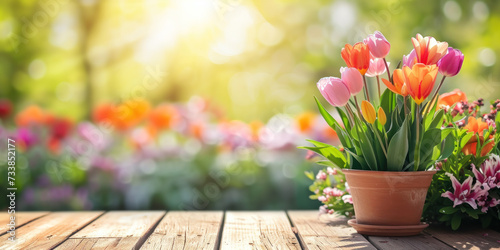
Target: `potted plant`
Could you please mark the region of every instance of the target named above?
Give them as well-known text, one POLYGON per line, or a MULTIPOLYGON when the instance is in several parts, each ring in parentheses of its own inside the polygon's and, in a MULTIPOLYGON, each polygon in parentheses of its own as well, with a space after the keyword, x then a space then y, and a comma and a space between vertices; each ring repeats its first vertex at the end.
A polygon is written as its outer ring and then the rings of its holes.
POLYGON ((392 73, 385 58, 390 51, 390 44, 380 32, 375 32, 362 42, 353 45, 346 44, 340 53, 348 67, 341 68, 341 77, 326 77, 319 80, 317 86, 323 96, 335 109, 340 119, 335 120, 316 98, 316 102, 322 116, 338 135, 342 146, 335 146, 322 142, 308 140, 313 146, 300 148, 314 151, 328 160, 319 162, 332 168, 339 168, 345 176, 353 202, 356 219, 348 221, 357 231, 364 234, 390 236, 419 234, 427 225, 420 222, 427 191, 435 171, 429 171, 435 163, 447 158, 453 151, 453 143, 446 143, 446 139, 452 130, 443 126, 444 110, 437 108, 436 102, 439 90, 442 86, 445 78, 453 76, 460 71, 464 56, 460 51, 452 48, 445 42, 439 42, 432 37, 424 37, 419 34, 411 40, 415 49, 405 56, 392 73), (377 78, 377 95, 371 97, 368 89, 367 76, 377 78), (388 79, 381 79, 387 89, 381 94, 379 76, 387 71, 388 79), (444 77, 435 89, 438 72, 444 77), (365 99, 359 102, 358 96, 362 91, 365 99))

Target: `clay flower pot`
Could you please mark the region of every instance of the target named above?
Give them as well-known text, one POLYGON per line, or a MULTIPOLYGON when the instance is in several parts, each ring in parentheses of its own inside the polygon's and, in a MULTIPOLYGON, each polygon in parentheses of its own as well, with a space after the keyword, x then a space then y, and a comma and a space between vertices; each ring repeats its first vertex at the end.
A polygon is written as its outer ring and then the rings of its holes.
POLYGON ((374 235, 392 236, 411 235, 420 233, 427 225, 420 222, 427 191, 430 185, 432 178, 436 171, 399 172, 356 170, 344 169, 343 172, 350 187, 356 216, 356 220, 349 223, 360 233, 374 235), (372 228, 372 230, 359 230, 354 224, 372 228), (374 232, 373 228, 378 229, 374 232), (408 231, 409 228, 414 229, 408 231))

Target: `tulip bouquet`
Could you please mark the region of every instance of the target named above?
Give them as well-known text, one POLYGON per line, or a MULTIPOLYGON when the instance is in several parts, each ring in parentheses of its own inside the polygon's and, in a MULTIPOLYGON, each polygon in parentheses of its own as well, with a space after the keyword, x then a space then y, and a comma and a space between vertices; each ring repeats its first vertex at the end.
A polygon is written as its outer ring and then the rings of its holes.
POLYGON ((421 171, 429 169, 436 162, 447 158, 451 153, 449 149, 450 145, 443 143, 451 130, 441 128, 445 110, 437 110, 437 94, 443 83, 445 78, 456 75, 460 70, 464 56, 459 50, 448 47, 447 42, 439 42, 432 37, 422 37, 419 33, 412 41, 414 48, 410 54, 402 58, 402 68, 398 67, 390 74, 389 65, 385 59, 390 49, 390 44, 380 32, 376 32, 363 41, 352 46, 348 44, 342 49, 341 56, 347 64, 347 68, 341 68, 341 78, 327 77, 320 79, 317 85, 322 95, 336 110, 341 118, 341 123, 334 119, 316 98, 320 112, 328 123, 338 134, 343 147, 335 147, 321 142, 311 141, 314 147, 303 147, 326 157, 332 165, 341 168, 383 171, 421 171), (366 76, 376 76, 379 91, 376 97, 370 96, 366 76), (379 75, 387 71, 387 79, 381 79, 388 89, 381 93, 379 75), (434 89, 438 73, 443 75, 440 84, 434 89), (357 95, 364 92, 364 100, 359 102, 357 95))

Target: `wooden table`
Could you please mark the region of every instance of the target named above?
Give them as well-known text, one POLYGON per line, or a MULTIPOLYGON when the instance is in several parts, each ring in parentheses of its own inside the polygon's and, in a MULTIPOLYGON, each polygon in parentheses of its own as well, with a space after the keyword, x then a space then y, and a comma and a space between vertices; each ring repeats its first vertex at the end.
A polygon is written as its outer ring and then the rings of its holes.
POLYGON ((0 249, 178 249, 362 249, 500 249, 500 233, 492 230, 470 229, 456 232, 441 228, 429 228, 422 235, 410 237, 365 237, 356 233, 354 229, 346 224, 346 219, 329 215, 318 216, 318 211, 169 211, 113 211, 107 212, 90 211, 86 212, 17 212, 17 242, 9 242, 7 230, 8 215, 5 211, 0 213, 0 249))

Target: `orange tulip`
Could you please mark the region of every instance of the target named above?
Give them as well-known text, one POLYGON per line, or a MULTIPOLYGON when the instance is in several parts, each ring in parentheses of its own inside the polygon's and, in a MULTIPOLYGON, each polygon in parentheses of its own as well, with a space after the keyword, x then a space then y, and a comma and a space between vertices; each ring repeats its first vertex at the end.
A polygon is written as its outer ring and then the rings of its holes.
MULTIPOLYGON (((468 130, 469 132, 473 132, 479 135, 479 141, 482 145, 486 141, 484 137, 484 130, 489 130, 489 125, 485 122, 483 122, 480 118, 470 117, 468 119, 468 124, 463 128, 468 130)), ((467 143, 462 149, 462 152, 467 155, 470 154, 476 155, 477 151, 477 137, 474 135, 467 143)), ((492 141, 485 145, 484 145, 481 151, 481 156, 485 156, 493 149, 494 145, 494 141, 492 141)), ((488 140, 493 138, 493 136, 489 136, 488 140)))
POLYGON ((409 95, 408 94, 408 90, 405 82, 405 78, 402 69, 395 69, 393 73, 393 80, 394 84, 393 84, 389 81, 385 79, 382 79, 383 83, 393 92, 400 95, 405 96, 409 95))
POLYGON ((465 93, 458 89, 456 89, 451 92, 445 93, 439 96, 438 103, 438 107, 445 106, 451 106, 459 102, 465 101, 466 103, 467 99, 465 93))
POLYGON ((406 85, 409 93, 417 104, 421 104, 430 94, 434 86, 438 71, 438 67, 435 65, 425 65, 421 63, 416 63, 411 69, 406 66, 403 69, 406 85))
POLYGON ((353 45, 347 44, 345 46, 341 51, 341 55, 348 67, 353 67, 359 70, 359 72, 364 76, 369 67, 370 61, 370 52, 367 45, 361 42, 359 42, 353 45))
POLYGON ((432 65, 437 63, 443 56, 447 54, 448 50, 448 43, 444 42, 439 42, 434 38, 429 36, 425 37, 419 34, 417 34, 416 38, 412 38, 412 42, 417 56, 418 63, 422 63, 426 65, 432 65))

